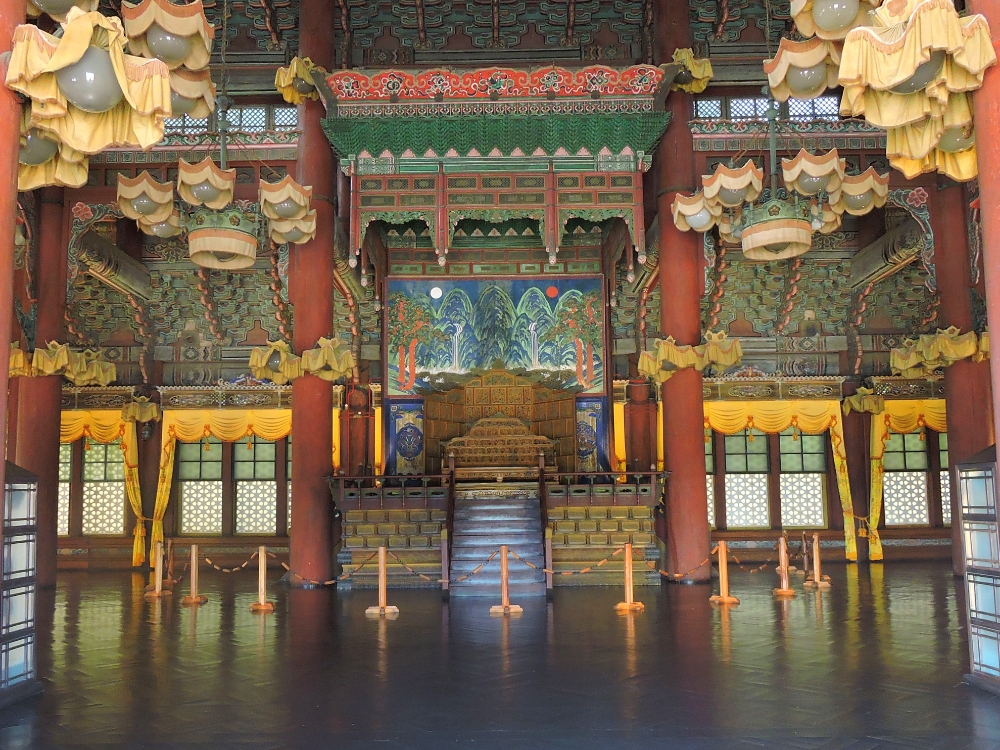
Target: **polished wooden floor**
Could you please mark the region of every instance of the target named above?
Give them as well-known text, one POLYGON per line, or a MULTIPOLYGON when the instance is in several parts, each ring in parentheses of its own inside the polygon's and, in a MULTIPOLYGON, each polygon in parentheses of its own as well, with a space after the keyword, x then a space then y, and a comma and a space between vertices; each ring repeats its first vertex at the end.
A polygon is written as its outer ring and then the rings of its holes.
POLYGON ((177 600, 152 605, 142 599, 140 578, 124 574, 68 574, 41 600, 39 668, 46 692, 30 703, 0 712, 0 748, 443 748, 1000 748, 1000 699, 962 684, 968 656, 954 580, 945 564, 899 564, 883 567, 829 567, 835 587, 822 595, 804 592, 786 604, 773 601, 774 574, 733 573, 733 590, 743 603, 729 612, 709 605, 707 586, 637 589, 646 611, 625 617, 612 609, 622 597, 619 589, 558 589, 554 602, 525 598, 520 619, 491 619, 488 600, 465 599, 443 604, 434 590, 389 592, 402 613, 395 621, 365 619, 376 592, 284 591, 275 587, 276 613, 265 617, 250 614, 255 575, 203 574, 202 589, 211 599, 200 611, 183 609, 177 600))

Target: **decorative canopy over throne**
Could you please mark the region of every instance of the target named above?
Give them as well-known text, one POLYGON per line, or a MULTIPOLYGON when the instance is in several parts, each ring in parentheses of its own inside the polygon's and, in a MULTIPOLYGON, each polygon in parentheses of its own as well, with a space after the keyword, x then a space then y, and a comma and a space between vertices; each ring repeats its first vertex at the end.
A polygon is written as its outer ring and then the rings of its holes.
POLYGON ((518 418, 494 416, 481 419, 474 424, 465 436, 454 438, 445 444, 446 453, 458 479, 481 479, 526 478, 537 477, 540 467, 555 465, 555 447, 552 439, 531 433, 527 425, 518 418))

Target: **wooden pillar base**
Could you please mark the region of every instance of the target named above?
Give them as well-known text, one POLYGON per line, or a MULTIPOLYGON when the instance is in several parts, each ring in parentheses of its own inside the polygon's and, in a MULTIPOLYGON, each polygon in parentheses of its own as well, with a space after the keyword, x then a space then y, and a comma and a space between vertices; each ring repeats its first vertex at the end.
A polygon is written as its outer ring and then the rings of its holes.
POLYGON ((151 601, 163 598, 163 597, 172 595, 172 591, 166 588, 159 592, 153 590, 144 592, 144 600, 151 601))
POLYGON ((819 590, 822 590, 831 588, 831 583, 828 581, 822 579, 818 582, 812 579, 810 579, 804 582, 804 586, 811 588, 815 588, 819 590))
POLYGON ((712 595, 709 601, 714 604, 729 605, 738 605, 740 602, 738 598, 731 596, 712 595))
POLYGON ((365 615, 368 617, 386 617, 390 619, 393 619, 399 615, 399 609, 395 606, 390 605, 383 607, 374 606, 366 608, 365 615))
POLYGON ((200 606, 208 602, 208 596, 186 596, 181 599, 181 604, 186 607, 195 607, 200 606))
POLYGON ((274 609, 274 604, 271 602, 255 602, 250 604, 249 610, 253 613, 263 613, 261 614, 273 613, 274 609))
POLYGON ((495 605, 490 608, 490 616, 498 616, 519 615, 523 613, 523 610, 521 606, 515 604, 511 604, 506 606, 500 605, 495 605))
POLYGON ((773 591, 773 596, 781 598, 790 598, 794 597, 798 594, 794 589, 788 588, 787 589, 775 588, 773 591))
POLYGON ((640 602, 621 602, 615 605, 615 610, 619 612, 636 611, 640 611, 644 610, 644 604, 640 602))

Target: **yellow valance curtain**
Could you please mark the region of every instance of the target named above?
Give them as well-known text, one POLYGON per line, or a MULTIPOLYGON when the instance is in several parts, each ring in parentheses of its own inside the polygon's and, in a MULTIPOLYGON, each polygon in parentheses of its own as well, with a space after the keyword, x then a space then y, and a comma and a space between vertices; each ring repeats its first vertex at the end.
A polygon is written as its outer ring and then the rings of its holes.
POLYGON ((61 412, 60 433, 60 442, 71 443, 85 437, 100 443, 110 443, 120 438, 123 453, 126 496, 136 520, 133 532, 133 546, 132 565, 137 566, 145 562, 145 538, 146 534, 144 522, 151 519, 143 518, 141 495, 138 472, 138 452, 135 422, 124 422, 121 410, 97 410, 91 411, 73 410, 61 412))
POLYGON ((705 427, 726 434, 734 434, 746 429, 754 429, 767 433, 779 433, 791 427, 810 434, 818 434, 829 431, 839 492, 844 519, 845 553, 848 560, 857 561, 855 522, 844 441, 840 401, 812 401, 771 401, 749 402, 726 401, 704 402, 705 427))
POLYGON ((882 414, 872 414, 870 449, 870 480, 869 541, 869 558, 874 561, 883 559, 883 552, 878 527, 881 518, 883 505, 884 473, 883 461, 886 443, 890 432, 903 433, 912 433, 927 427, 938 432, 947 432, 945 399, 932 399, 928 400, 885 400, 882 414))
MULTIPOLYGON (((290 436, 292 424, 292 411, 288 409, 264 409, 257 410, 168 410, 163 412, 163 421, 160 464, 153 519, 151 545, 163 540, 163 519, 168 506, 172 483, 174 459, 177 439, 183 442, 197 442, 205 438, 212 437, 229 442, 235 442, 250 436, 256 436, 266 440, 275 441, 290 436)), ((335 470, 340 469, 340 409, 333 409, 333 453, 332 460, 335 470)))

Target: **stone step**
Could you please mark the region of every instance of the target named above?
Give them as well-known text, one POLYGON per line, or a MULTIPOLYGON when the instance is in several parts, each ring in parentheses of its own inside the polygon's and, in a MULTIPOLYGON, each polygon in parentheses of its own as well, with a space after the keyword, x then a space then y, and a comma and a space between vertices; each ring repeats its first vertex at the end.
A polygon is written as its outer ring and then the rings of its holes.
POLYGON ((515 511, 539 513, 540 505, 536 502, 523 502, 521 503, 492 503, 479 505, 475 504, 456 504, 455 509, 456 517, 460 514, 473 513, 502 512, 511 512, 515 511))
POLYGON ((542 532, 538 523, 525 520, 497 522, 485 519, 480 521, 471 521, 455 525, 454 537, 488 535, 498 538, 508 535, 521 536, 527 534, 535 534, 541 536, 542 532))
POLYGON ((538 508, 506 507, 504 508, 472 509, 456 509, 454 516, 454 521, 473 520, 480 520, 486 518, 491 518, 499 520, 506 520, 529 519, 540 523, 538 508))

